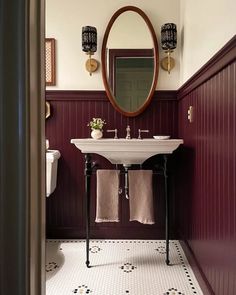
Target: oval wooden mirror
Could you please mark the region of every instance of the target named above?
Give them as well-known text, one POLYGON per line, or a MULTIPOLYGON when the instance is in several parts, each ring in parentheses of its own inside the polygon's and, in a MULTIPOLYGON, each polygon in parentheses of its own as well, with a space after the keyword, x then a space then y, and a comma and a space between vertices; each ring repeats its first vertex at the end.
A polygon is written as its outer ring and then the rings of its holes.
POLYGON ((136 116, 143 112, 149 104, 155 91, 158 74, 158 64, 159 60, 158 53, 158 45, 154 29, 147 15, 139 8, 132 6, 127 6, 118 10, 111 18, 108 24, 104 35, 102 47, 102 72, 103 80, 106 92, 109 99, 114 108, 125 116, 136 116))

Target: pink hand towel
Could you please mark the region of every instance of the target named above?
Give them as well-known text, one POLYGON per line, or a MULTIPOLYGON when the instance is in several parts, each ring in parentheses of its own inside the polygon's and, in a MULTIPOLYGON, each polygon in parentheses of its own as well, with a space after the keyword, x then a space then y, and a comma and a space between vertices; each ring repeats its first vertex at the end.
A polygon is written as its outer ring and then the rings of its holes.
POLYGON ((97 201, 96 214, 96 218, 95 222, 119 222, 119 192, 118 194, 119 188, 119 178, 120 170, 97 170, 97 201))
POLYGON ((153 196, 152 183, 152 177, 153 173, 152 170, 128 170, 129 180, 129 190, 130 218, 130 222, 135 220, 141 223, 146 224, 154 224, 153 196))

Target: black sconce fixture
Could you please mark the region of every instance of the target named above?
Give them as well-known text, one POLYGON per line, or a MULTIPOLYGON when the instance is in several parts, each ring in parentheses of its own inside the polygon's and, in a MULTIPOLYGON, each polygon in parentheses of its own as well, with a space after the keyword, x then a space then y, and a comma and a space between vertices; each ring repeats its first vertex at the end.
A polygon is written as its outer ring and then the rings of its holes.
POLYGON ((161 61, 161 65, 162 69, 166 70, 170 75, 170 71, 174 68, 175 64, 175 60, 171 57, 171 54, 176 47, 177 43, 177 32, 176 25, 173 23, 167 23, 161 26, 161 41, 162 49, 167 53, 167 57, 163 58, 161 61))
POLYGON ((89 59, 87 60, 85 64, 86 68, 90 75, 90 76, 93 74, 91 73, 96 71, 98 67, 98 63, 96 59, 91 58, 91 54, 92 56, 97 50, 97 31, 95 27, 89 26, 85 26, 83 27, 82 28, 82 50, 87 54, 89 55, 89 59))

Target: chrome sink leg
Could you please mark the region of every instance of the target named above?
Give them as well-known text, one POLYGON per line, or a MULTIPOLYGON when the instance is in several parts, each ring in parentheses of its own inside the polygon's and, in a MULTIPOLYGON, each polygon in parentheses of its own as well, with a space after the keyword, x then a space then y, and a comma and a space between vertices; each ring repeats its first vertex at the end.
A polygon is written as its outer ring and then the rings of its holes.
POLYGON ((125 173, 125 187, 124 185, 125 195, 126 199, 129 199, 129 187, 128 174, 128 170, 130 166, 131 168, 131 165, 125 165, 124 163, 123 167, 124 165, 125 173))

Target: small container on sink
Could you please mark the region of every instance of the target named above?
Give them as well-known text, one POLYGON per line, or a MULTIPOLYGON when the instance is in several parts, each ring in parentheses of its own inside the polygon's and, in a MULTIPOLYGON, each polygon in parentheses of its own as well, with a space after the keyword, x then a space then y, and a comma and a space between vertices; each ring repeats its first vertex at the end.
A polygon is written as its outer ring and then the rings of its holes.
POLYGON ((157 135, 153 136, 154 139, 161 140, 165 140, 170 138, 170 136, 168 135, 157 135))

